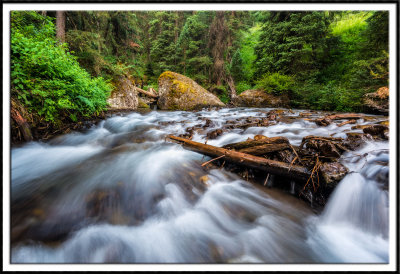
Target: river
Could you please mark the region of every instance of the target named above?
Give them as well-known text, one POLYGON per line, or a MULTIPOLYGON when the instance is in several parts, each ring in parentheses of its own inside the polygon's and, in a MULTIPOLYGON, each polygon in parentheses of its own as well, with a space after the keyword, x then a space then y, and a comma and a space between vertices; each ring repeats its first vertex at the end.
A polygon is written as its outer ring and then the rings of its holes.
MULTIPOLYGON (((167 134, 182 135, 188 127, 205 123, 205 118, 212 120, 213 125, 205 130, 194 134, 192 140, 205 143, 207 132, 219 128, 231 120, 243 117, 265 117, 268 109, 233 108, 192 112, 176 111, 151 111, 147 113, 130 113, 113 116, 83 132, 72 132, 46 142, 32 142, 11 149, 11 263, 389 263, 389 215, 388 190, 381 186, 388 180, 389 141, 370 141, 356 151, 344 153, 340 160, 351 172, 339 183, 322 212, 315 211, 305 202, 283 190, 263 187, 247 181, 221 168, 210 170, 200 165, 211 158, 183 149, 180 145, 164 141, 167 134)), ((312 112, 306 119, 297 118, 304 110, 285 111, 288 118, 268 127, 250 127, 246 129, 234 129, 206 143, 215 146, 246 140, 260 134, 270 137, 279 136, 287 137, 293 145, 300 145, 302 138, 308 135, 346 137, 346 132, 363 132, 350 124, 339 127, 334 123, 326 127, 317 126, 311 118, 323 116, 322 112, 312 112)), ((367 119, 358 119, 357 124, 362 125, 387 120, 387 117, 369 115, 367 119)))

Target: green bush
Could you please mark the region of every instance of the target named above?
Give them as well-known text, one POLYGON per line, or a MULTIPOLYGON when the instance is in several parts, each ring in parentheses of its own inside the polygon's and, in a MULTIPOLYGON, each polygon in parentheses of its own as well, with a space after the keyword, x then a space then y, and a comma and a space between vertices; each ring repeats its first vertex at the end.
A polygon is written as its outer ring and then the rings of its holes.
POLYGON ((12 96, 17 96, 27 109, 36 113, 47 121, 56 122, 65 117, 76 120, 77 115, 89 116, 106 109, 106 100, 113 87, 101 78, 91 78, 89 74, 79 66, 76 58, 69 53, 66 44, 60 44, 55 38, 55 30, 53 22, 47 17, 43 17, 35 12, 12 12, 11 19, 11 80, 12 96))
POLYGON ((331 81, 326 84, 321 84, 309 82, 301 83, 294 87, 294 91, 292 94, 291 103, 294 107, 301 108, 306 108, 324 110, 333 110, 346 112, 357 111, 362 111, 362 97, 366 91, 361 89, 351 89, 335 81, 331 81))
POLYGON ((208 87, 208 90, 217 95, 220 100, 224 103, 228 103, 230 98, 229 99, 228 91, 227 87, 223 85, 210 85, 212 86, 208 87))
POLYGON ((148 89, 153 88, 157 93, 158 91, 158 83, 150 83, 148 84, 143 86, 144 91, 145 90, 150 90, 148 89))
POLYGON ((287 92, 291 91, 293 87, 295 82, 293 77, 286 75, 278 73, 268 73, 263 76, 261 80, 257 81, 256 87, 264 90, 264 91, 278 95, 282 94, 283 92, 287 92))
POLYGON ((236 86, 236 90, 237 94, 239 94, 247 90, 252 89, 252 86, 249 84, 245 82, 239 82, 236 86))

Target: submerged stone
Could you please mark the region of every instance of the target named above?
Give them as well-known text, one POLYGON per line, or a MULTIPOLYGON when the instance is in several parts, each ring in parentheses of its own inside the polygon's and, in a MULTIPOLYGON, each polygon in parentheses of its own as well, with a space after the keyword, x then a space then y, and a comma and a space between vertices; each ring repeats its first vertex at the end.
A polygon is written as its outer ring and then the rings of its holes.
POLYGON ((340 180, 342 180, 344 177, 349 171, 345 166, 338 162, 326 162, 328 163, 323 163, 320 169, 320 171, 327 185, 328 186, 335 187, 340 180))
POLYGON ((217 129, 212 131, 208 133, 207 134, 207 138, 210 139, 215 139, 219 136, 223 134, 223 130, 219 129, 217 129))
POLYGON ((375 137, 388 138, 388 137, 387 133, 385 136, 385 132, 388 132, 388 127, 384 125, 376 124, 375 125, 371 125, 367 127, 363 128, 363 132, 366 133, 370 134, 375 137))
POLYGON ((344 143, 345 146, 350 149, 353 150, 357 149, 359 147, 367 141, 372 139, 371 135, 363 133, 351 132, 347 133, 346 132, 347 138, 344 143))

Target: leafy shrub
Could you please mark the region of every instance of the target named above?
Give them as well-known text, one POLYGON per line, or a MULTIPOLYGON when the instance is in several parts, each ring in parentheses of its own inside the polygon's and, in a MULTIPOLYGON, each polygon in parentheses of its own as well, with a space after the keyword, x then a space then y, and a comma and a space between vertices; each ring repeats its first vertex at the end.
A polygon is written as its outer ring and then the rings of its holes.
POLYGON ((366 91, 362 89, 351 89, 335 81, 331 81, 326 84, 321 84, 309 82, 301 83, 294 87, 294 91, 292 94, 291 103, 294 107, 327 110, 333 110, 346 112, 349 111, 362 111, 362 97, 366 91))
POLYGON ((150 90, 148 89, 153 88, 157 93, 158 91, 158 83, 150 83, 148 84, 143 86, 144 91, 145 90, 150 90))
POLYGON ((239 82, 236 86, 236 90, 237 94, 243 93, 242 92, 247 90, 252 89, 252 86, 246 82, 239 82))
POLYGON ((107 104, 106 98, 113 87, 101 78, 91 78, 89 74, 80 67, 76 57, 72 56, 68 51, 66 44, 61 44, 54 38, 55 30, 53 22, 48 18, 31 11, 12 12, 11 21, 11 87, 13 91, 12 96, 17 96, 30 111, 36 113, 47 121, 56 122, 65 117, 69 116, 71 120, 76 120, 77 115, 89 116, 105 109, 107 104), (30 22, 40 22, 35 24, 30 22))
POLYGON ((221 101, 225 104, 229 102, 230 99, 228 94, 229 93, 226 92, 222 93, 222 94, 218 96, 221 101))
POLYGON ((272 94, 278 95, 284 92, 288 92, 288 91, 292 90, 293 86, 295 82, 293 78, 293 77, 286 75, 278 73, 268 73, 263 76, 261 80, 257 81, 257 83, 256 87, 264 90, 269 93, 274 93, 272 94))
POLYGON ((228 67, 229 70, 236 82, 237 81, 242 81, 244 77, 243 65, 243 61, 240 50, 238 49, 234 54, 232 58, 231 62, 228 67))
POLYGON ((224 103, 228 103, 230 98, 229 99, 228 91, 227 87, 223 85, 212 85, 207 89, 211 92, 218 96, 219 99, 224 103))

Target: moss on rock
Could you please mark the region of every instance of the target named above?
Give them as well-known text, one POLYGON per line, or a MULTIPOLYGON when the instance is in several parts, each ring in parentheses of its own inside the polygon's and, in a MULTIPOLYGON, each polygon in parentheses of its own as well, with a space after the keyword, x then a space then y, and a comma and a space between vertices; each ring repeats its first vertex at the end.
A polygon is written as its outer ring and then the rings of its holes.
POLYGON ((111 93, 110 97, 107 100, 110 109, 133 109, 131 110, 137 109, 138 105, 138 95, 136 90, 131 80, 126 77, 120 77, 114 80, 113 85, 114 83, 115 89, 111 93))
POLYGON ((143 108, 148 109, 151 107, 139 97, 138 100, 138 108, 143 108))
POLYGON ((191 79, 183 75, 170 71, 166 71, 160 75, 158 80, 159 88, 159 93, 158 108, 165 110, 191 110, 200 109, 204 107, 208 107, 215 106, 219 107, 226 106, 217 97, 199 85, 191 79))

